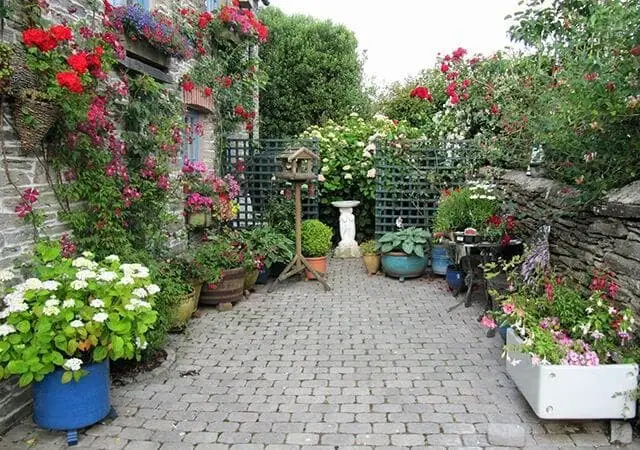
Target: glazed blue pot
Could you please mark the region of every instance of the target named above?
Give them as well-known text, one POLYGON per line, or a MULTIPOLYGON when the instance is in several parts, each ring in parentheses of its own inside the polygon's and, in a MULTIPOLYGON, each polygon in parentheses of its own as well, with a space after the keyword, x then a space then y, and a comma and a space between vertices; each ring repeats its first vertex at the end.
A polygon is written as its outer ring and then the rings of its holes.
POLYGON ((268 281, 270 276, 270 269, 266 267, 264 267, 259 273, 256 283, 257 284, 267 284, 268 281))
POLYGON ((89 373, 81 378, 78 382, 72 381, 63 385, 61 378, 64 371, 60 368, 45 376, 41 382, 34 383, 33 388, 33 420, 40 427, 55 430, 75 430, 95 424, 109 415, 111 409, 110 400, 110 387, 109 366, 108 359, 102 362, 83 365, 82 368, 89 373))
POLYGON ((446 275, 447 271, 447 267, 453 263, 450 258, 446 247, 442 245, 434 245, 431 252, 432 270, 433 273, 439 275, 446 275))
POLYGON ((446 280, 448 285, 450 289, 455 290, 460 290, 464 285, 464 273, 462 270, 458 270, 456 266, 450 264, 446 270, 446 280))
POLYGON ((414 255, 408 255, 402 252, 390 252, 382 255, 381 260, 383 270, 386 275, 397 278, 402 282, 406 278, 413 278, 422 276, 426 267, 426 257, 421 257, 414 255))
POLYGON ((507 326, 502 326, 498 327, 498 331, 504 342, 506 343, 506 338, 507 332, 510 327, 511 326, 505 325, 507 326))

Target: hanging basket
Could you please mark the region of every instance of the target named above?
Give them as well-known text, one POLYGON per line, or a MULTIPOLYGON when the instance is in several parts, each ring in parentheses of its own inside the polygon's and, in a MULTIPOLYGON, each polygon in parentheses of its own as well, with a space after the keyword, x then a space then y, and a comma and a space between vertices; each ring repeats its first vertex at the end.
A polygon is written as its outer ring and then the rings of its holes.
POLYGON ((22 48, 15 46, 12 50, 10 65, 12 73, 9 79, 9 92, 13 97, 18 97, 23 90, 30 89, 38 89, 40 82, 38 77, 27 65, 27 54, 22 48))
POLYGON ((58 108, 53 103, 27 98, 21 98, 16 102, 14 112, 16 128, 20 139, 22 152, 27 153, 37 150, 41 142, 55 123, 57 119, 58 108))

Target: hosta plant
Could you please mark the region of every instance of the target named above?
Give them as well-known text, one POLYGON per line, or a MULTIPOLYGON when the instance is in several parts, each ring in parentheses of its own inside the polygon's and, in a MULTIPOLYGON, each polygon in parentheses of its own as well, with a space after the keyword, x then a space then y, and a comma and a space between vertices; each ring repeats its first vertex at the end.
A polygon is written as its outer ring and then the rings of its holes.
MULTIPOLYGON (((0 380, 17 374, 21 387, 39 381, 59 367, 63 369, 62 382, 78 381, 85 373, 83 365, 108 359, 139 359, 147 344, 145 335, 157 319, 153 298, 161 289, 150 281, 148 268, 142 265, 121 262, 118 256, 110 255, 102 261, 95 261, 92 254, 88 252, 74 259, 64 257, 58 243, 40 242, 36 247, 32 266, 33 276, 10 288, 4 298, 4 308, 0 312, 0 380)), ((10 281, 12 273, 4 270, 0 279, 10 281)))
POLYGON ((425 248, 428 244, 431 238, 430 233, 424 229, 415 227, 411 227, 395 232, 389 232, 382 236, 378 241, 378 248, 381 253, 389 253, 395 251, 403 252, 409 255, 414 255, 420 257, 424 257, 425 248))

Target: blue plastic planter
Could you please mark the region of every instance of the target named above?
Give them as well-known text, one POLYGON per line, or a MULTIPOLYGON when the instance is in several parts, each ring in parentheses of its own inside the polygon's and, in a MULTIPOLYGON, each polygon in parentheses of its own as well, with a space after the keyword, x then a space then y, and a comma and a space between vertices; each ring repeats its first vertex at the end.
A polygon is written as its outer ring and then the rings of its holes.
POLYGON ((382 254, 381 261, 383 270, 386 275, 397 278, 402 282, 406 278, 413 278, 422 276, 426 267, 426 258, 414 255, 410 255, 400 252, 394 252, 390 253, 382 254))
POLYGON ((446 270, 446 280, 449 288, 455 291, 459 291, 464 285, 464 273, 462 270, 458 270, 455 265, 450 264, 446 270))
POLYGON ((63 385, 61 378, 64 371, 59 369, 45 376, 43 380, 33 385, 33 398, 34 402, 33 419, 36 424, 43 428, 55 430, 64 430, 68 432, 68 441, 70 445, 77 443, 77 430, 94 424, 105 418, 111 412, 109 366, 108 359, 103 362, 83 365, 83 369, 89 372, 77 382, 72 381, 63 385))
POLYGON ((507 332, 510 327, 511 326, 505 325, 507 326, 502 326, 498 327, 498 331, 504 342, 506 343, 506 338, 507 332))
POLYGON ((262 285, 267 284, 270 274, 270 269, 266 267, 260 271, 257 279, 256 284, 258 284, 262 285))
POLYGON ((447 267, 453 263, 450 258, 446 247, 441 245, 434 245, 431 252, 432 270, 433 273, 439 275, 446 275, 447 271, 447 267))

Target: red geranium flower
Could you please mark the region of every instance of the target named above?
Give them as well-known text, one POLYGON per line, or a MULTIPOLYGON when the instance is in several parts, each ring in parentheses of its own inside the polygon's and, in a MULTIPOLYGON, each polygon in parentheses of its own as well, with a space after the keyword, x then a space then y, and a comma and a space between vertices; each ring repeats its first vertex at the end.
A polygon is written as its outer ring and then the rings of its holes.
POLYGON ((52 36, 58 41, 68 41, 72 39, 72 33, 70 28, 64 25, 54 25, 49 30, 52 36))
POLYGON ((499 106, 495 103, 491 105, 490 110, 491 115, 499 115, 501 111, 499 106))
POLYGON ((74 72, 61 72, 55 75, 58 83, 61 87, 66 87, 70 91, 76 93, 83 93, 83 88, 81 80, 78 75, 74 72))
POLYGON ((67 59, 67 63, 79 74, 83 74, 87 71, 89 64, 87 57, 87 53, 83 52, 78 53, 70 55, 67 59))
POLYGON ((199 17, 198 22, 198 27, 202 29, 206 28, 208 24, 212 21, 213 17, 211 13, 207 11, 202 13, 199 17))
POLYGON ((37 47, 40 51, 45 52, 52 50, 56 47, 57 43, 55 37, 51 34, 41 29, 31 28, 23 31, 23 40, 24 44, 28 47, 37 47))
POLYGON ((195 84, 194 83, 191 79, 185 78, 182 83, 182 87, 185 92, 191 92, 195 88, 195 84))
POLYGON ((210 97, 212 94, 212 88, 208 87, 205 87, 203 91, 205 97, 210 97))

